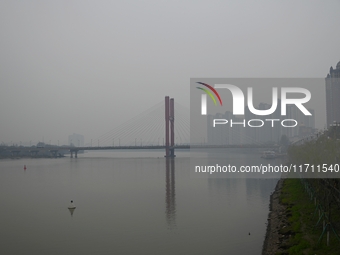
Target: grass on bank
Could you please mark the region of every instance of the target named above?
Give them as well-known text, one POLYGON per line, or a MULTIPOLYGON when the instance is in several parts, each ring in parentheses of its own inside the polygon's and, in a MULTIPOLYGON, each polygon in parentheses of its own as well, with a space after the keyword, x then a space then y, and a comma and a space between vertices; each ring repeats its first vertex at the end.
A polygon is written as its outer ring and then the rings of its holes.
MULTIPOLYGON (((304 254, 309 255, 322 254, 328 255, 332 254, 336 255, 340 254, 340 243, 333 232, 330 230, 330 245, 326 246, 326 238, 327 234, 324 235, 320 242, 318 242, 323 230, 322 221, 316 226, 319 219, 319 215, 318 210, 315 210, 316 207, 308 195, 299 179, 285 179, 281 193, 280 202, 286 206, 286 213, 288 221, 284 226, 280 226, 280 235, 289 236, 287 241, 282 242, 281 247, 285 251, 277 253, 277 255, 298 255, 304 254)), ((333 222, 339 222, 340 213, 338 208, 334 208, 334 212, 332 211, 333 218, 332 219, 333 222)))

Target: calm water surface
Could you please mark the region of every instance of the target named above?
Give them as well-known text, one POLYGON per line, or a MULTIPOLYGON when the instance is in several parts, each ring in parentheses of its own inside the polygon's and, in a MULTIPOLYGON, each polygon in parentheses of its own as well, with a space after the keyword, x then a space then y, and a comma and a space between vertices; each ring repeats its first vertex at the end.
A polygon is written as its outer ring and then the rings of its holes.
POLYGON ((0 160, 0 219, 1 223, 0 234, 0 254, 166 254, 261 254, 266 227, 270 193, 274 190, 277 180, 273 179, 209 179, 191 178, 189 171, 189 153, 177 152, 177 157, 173 160, 166 160, 163 156, 163 151, 155 152, 118 152, 106 151, 80 154, 78 158, 0 160), (66 208, 73 199, 77 208, 72 212, 66 208))

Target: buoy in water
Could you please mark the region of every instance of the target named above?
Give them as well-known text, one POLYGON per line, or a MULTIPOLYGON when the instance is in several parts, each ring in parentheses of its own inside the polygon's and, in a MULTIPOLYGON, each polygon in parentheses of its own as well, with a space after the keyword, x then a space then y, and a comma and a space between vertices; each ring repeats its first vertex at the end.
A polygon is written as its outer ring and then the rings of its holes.
POLYGON ((24 170, 26 170, 26 165, 24 165, 24 170))
POLYGON ((71 200, 71 202, 68 208, 69 209, 75 209, 76 207, 74 203, 73 204, 73 200, 71 200))

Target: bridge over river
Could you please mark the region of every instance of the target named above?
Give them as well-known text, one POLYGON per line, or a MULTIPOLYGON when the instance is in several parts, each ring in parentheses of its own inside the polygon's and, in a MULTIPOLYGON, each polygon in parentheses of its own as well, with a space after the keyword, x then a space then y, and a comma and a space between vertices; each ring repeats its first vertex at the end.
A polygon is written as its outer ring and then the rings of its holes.
POLYGON ((35 147, 13 146, 4 146, 0 147, 0 153, 5 151, 10 152, 12 157, 19 157, 23 154, 28 154, 32 157, 37 157, 38 153, 48 154, 52 157, 62 156, 69 153, 71 158, 77 158, 79 151, 93 151, 116 150, 155 150, 166 149, 174 151, 180 149, 203 149, 226 148, 254 148, 273 149, 279 147, 276 145, 263 145, 255 144, 233 145, 193 145, 186 144, 182 145, 178 145, 172 146, 167 147, 163 145, 127 146, 101 146, 97 147, 87 146, 82 147, 60 146, 43 147, 39 148, 35 147))
POLYGON ((154 150, 165 149, 165 157, 175 157, 175 150, 179 149, 206 148, 259 148, 270 149, 277 148, 277 145, 261 144, 250 137, 246 137, 242 134, 245 139, 242 144, 225 144, 228 142, 219 141, 219 145, 212 145, 206 142, 204 137, 200 135, 202 142, 194 144, 190 142, 190 130, 192 137, 195 129, 190 129, 189 114, 183 114, 185 111, 184 107, 176 104, 176 131, 175 128, 175 104, 174 99, 166 96, 164 101, 152 107, 141 114, 105 134, 99 137, 98 142, 98 146, 92 146, 92 138, 91 141, 91 146, 79 146, 79 141, 77 146, 59 146, 48 144, 44 144, 44 146, 33 146, 29 147, 19 146, 0 146, 0 154, 5 153, 13 157, 19 157, 24 154, 33 157, 43 154, 46 156, 57 157, 70 153, 70 157, 77 157, 79 151, 85 151, 122 150, 154 150), (106 144, 106 146, 100 146, 100 144, 106 144), (109 147, 107 144, 113 144, 109 147))

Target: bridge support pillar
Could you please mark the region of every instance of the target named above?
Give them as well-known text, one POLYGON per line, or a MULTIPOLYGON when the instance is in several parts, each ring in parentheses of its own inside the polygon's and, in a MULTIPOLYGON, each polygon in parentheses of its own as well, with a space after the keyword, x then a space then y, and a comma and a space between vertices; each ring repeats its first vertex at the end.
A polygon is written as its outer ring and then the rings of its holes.
POLYGON ((57 152, 59 151, 55 150, 50 150, 51 156, 55 158, 57 158, 57 154, 58 156, 57 152))
POLYGON ((19 157, 19 155, 20 151, 11 151, 11 156, 14 157, 19 157))
POLYGON ((32 158, 35 157, 37 157, 39 151, 35 150, 34 151, 30 151, 30 154, 32 158))
POLYGON ((174 131, 174 100, 173 98, 169 99, 169 96, 166 96, 165 99, 165 157, 175 157, 174 150, 174 145, 175 147, 174 140, 175 142, 174 131))
POLYGON ((175 157, 175 150, 174 145, 175 147, 175 142, 174 119, 174 98, 171 98, 170 101, 170 110, 169 114, 170 128, 170 157, 175 157))
POLYGON ((73 158, 73 152, 76 159, 77 158, 78 150, 73 150, 71 151, 70 152, 70 158, 73 158))
POLYGON ((166 96, 165 99, 165 157, 169 157, 170 156, 169 143, 169 114, 170 116, 169 109, 169 96, 166 96))

